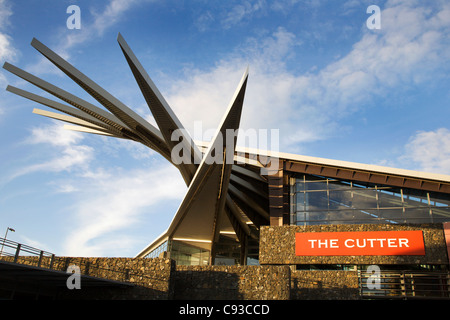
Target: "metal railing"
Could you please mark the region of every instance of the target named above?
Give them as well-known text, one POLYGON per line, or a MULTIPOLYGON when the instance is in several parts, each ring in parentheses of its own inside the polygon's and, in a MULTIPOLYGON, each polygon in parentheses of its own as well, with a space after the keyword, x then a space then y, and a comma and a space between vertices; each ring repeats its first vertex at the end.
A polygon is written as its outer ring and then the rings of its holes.
POLYGON ((29 255, 39 257, 36 261, 36 266, 41 267, 45 267, 52 268, 55 260, 55 254, 42 250, 23 244, 2 238, 0 238, 1 247, 0 252, 0 257, 13 257, 13 259, 3 259, 11 262, 18 263, 20 255, 29 255), (43 264, 44 260, 50 262, 45 266, 43 264))
POLYGON ((363 298, 379 299, 450 299, 450 276, 449 272, 425 272, 403 271, 382 271, 376 274, 370 274, 363 271, 358 271, 360 296, 363 298))

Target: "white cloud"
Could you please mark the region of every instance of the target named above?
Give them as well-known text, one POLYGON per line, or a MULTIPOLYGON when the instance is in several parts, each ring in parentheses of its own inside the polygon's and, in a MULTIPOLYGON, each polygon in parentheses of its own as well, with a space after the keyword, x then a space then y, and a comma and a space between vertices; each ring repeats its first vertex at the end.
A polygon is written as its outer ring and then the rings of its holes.
POLYGON ((9 60, 15 60, 17 54, 17 50, 13 46, 11 42, 11 38, 5 31, 9 25, 9 17, 13 14, 11 10, 9 5, 6 0, 0 0, 0 61, 9 60))
POLYGON ((446 128, 440 128, 433 131, 419 131, 413 136, 405 147, 405 154, 400 159, 400 161, 410 163, 418 168, 418 170, 442 174, 450 174, 450 130, 446 128))
MULTIPOLYGON (((116 24, 124 17, 126 12, 136 6, 154 0, 109 0, 105 6, 100 10, 91 9, 91 14, 94 19, 89 23, 87 17, 87 9, 82 8, 81 13, 82 19, 81 28, 75 32, 70 32, 68 33, 65 27, 59 31, 59 42, 55 45, 53 50, 66 60, 70 59, 71 50, 76 46, 84 43, 88 41, 92 41, 102 36, 106 30, 110 28, 116 24)), ((26 68, 33 74, 39 74, 57 71, 53 66, 46 58, 42 57, 38 62, 26 68)))
POLYGON ((441 77, 447 77, 448 63, 450 56, 450 3, 437 1, 436 7, 428 7, 420 2, 406 1, 388 1, 382 11, 381 30, 368 30, 362 22, 363 35, 348 54, 314 73, 296 74, 289 70, 290 55, 302 51, 301 42, 294 33, 279 27, 270 37, 248 39, 241 49, 226 57, 209 70, 188 69, 184 80, 175 81, 166 97, 186 127, 191 130, 194 121, 202 120, 204 127, 215 128, 227 105, 246 66, 250 65, 250 74, 245 103, 242 125, 248 128, 280 128, 281 141, 286 145, 281 147, 295 152, 298 143, 315 141, 329 137, 340 127, 341 120, 355 112, 370 105, 375 96, 386 98, 388 93, 419 85, 424 87, 441 77))
POLYGON ((198 30, 202 32, 205 31, 209 28, 210 24, 214 22, 215 20, 214 16, 213 15, 210 11, 207 11, 201 14, 195 19, 194 24, 198 30))
POLYGON ((59 185, 57 191, 57 192, 62 193, 72 193, 80 190, 75 186, 71 184, 66 183, 62 183, 64 184, 59 185))
POLYGON ((31 137, 25 142, 30 145, 45 144, 56 147, 52 157, 49 155, 49 160, 24 167, 14 173, 9 177, 9 181, 21 176, 36 172, 53 172, 68 171, 77 168, 86 168, 93 157, 93 148, 86 145, 80 145, 78 144, 83 138, 82 134, 65 130, 60 123, 53 122, 52 124, 37 128, 32 129, 31 137))
POLYGON ((422 6, 415 7, 413 1, 399 2, 388 2, 385 9, 381 13, 381 30, 366 30, 364 35, 360 41, 354 45, 352 50, 348 55, 326 67, 318 74, 315 85, 323 88, 322 101, 339 108, 344 112, 353 104, 367 101, 375 94, 382 94, 397 85, 399 89, 405 86, 416 84, 426 85, 426 81, 432 80, 438 74, 442 76, 446 72, 439 72, 441 67, 448 68, 447 62, 449 57, 449 40, 447 35, 450 30, 450 19, 448 15, 449 5, 444 3, 439 10, 432 10, 422 6), (440 17, 448 16, 446 21, 440 17))
POLYGON ((204 32, 212 27, 216 28, 216 26, 225 30, 238 26, 244 25, 256 16, 266 15, 270 9, 265 0, 257 0, 245 1, 227 1, 215 6, 212 11, 209 9, 203 12, 199 12, 197 17, 194 20, 194 25, 199 31, 204 32))
POLYGON ((186 191, 186 186, 177 169, 163 159, 152 158, 141 148, 122 145, 101 144, 94 152, 94 148, 86 144, 85 135, 64 129, 61 123, 54 121, 51 124, 32 129, 30 138, 24 143, 24 147, 46 145, 42 150, 46 150, 45 161, 24 167, 14 173, 7 182, 22 176, 38 172, 55 172, 70 171, 70 175, 61 179, 57 178, 47 182, 55 194, 64 193, 74 199, 64 210, 64 215, 70 223, 60 228, 69 228, 69 232, 64 236, 60 250, 64 255, 83 256, 103 256, 107 254, 115 255, 119 252, 134 253, 129 250, 141 239, 131 238, 125 231, 122 236, 117 235, 128 228, 136 228, 141 221, 149 219, 144 215, 153 214, 155 222, 162 217, 167 220, 160 224, 163 228, 167 225, 175 212, 171 211, 155 213, 155 207, 172 200, 177 205, 186 191), (113 166, 105 166, 104 161, 94 161, 97 151, 107 158, 122 149, 122 152, 130 152, 130 147, 132 153, 138 153, 139 160, 154 165, 149 169, 134 169, 117 164, 113 166))
MULTIPOLYGON (((93 17, 93 21, 90 23, 83 23, 79 32, 73 33, 65 33, 66 37, 62 41, 59 49, 67 53, 68 50, 76 45, 95 38, 102 36, 106 30, 118 23, 124 16, 126 12, 135 6, 150 1, 148 0, 143 1, 137 0, 109 0, 105 7, 98 11, 92 8, 90 12, 93 17)), ((82 14, 83 16, 87 13, 83 10, 82 14)), ((87 21, 87 19, 83 19, 82 21, 87 21)))
MULTIPOLYGON (((9 17, 13 14, 7 1, 5 0, 0 0, 0 65, 3 65, 3 61, 15 61, 19 53, 17 49, 13 45, 11 37, 5 31, 9 25, 9 17)), ((0 71, 0 87, 2 88, 6 86, 7 80, 3 72, 4 71, 0 71)), ((0 99, 0 115, 6 113, 2 104, 4 99, 0 99)))
MULTIPOLYGON (((242 129, 277 129, 281 126, 293 130, 299 126, 291 122, 296 116, 292 108, 297 107, 295 102, 297 90, 304 84, 306 79, 298 78, 286 71, 285 62, 294 46, 298 45, 298 41, 294 35, 280 27, 271 37, 260 39, 248 39, 247 43, 242 46, 241 50, 222 60, 212 69, 205 71, 194 69, 187 69, 185 79, 177 80, 172 83, 166 96, 169 103, 186 128, 194 135, 194 123, 201 120, 203 131, 215 129, 229 104, 246 67, 250 65, 250 73, 247 88, 241 124, 242 129)), ((193 137, 198 140, 203 137, 193 137)))
POLYGON ((0 61, 2 61, 9 60, 7 61, 15 60, 17 53, 16 49, 13 46, 11 42, 11 38, 6 34, 2 33, 0 33, 0 61))
POLYGON ((308 9, 313 8, 315 8, 321 6, 323 1, 315 0, 274 0, 270 2, 270 8, 275 11, 281 12, 285 14, 287 14, 296 6, 300 5, 303 7, 307 7, 308 9))
POLYGON ((35 144, 42 143, 50 144, 56 146, 60 146, 64 147, 76 144, 83 139, 83 134, 73 131, 65 130, 61 122, 53 120, 52 124, 34 128, 31 131, 31 135, 27 142, 35 144))
POLYGON ((100 14, 94 13, 95 19, 92 25, 92 27, 98 35, 102 35, 104 31, 112 26, 118 22, 125 12, 137 4, 143 3, 143 1, 135 0, 110 0, 107 6, 102 10, 100 14))
POLYGON ((90 256, 101 256, 107 252, 114 253, 126 251, 134 240, 119 236, 120 231, 137 224, 143 219, 144 215, 153 214, 152 219, 156 224, 163 214, 163 219, 168 219, 165 223, 169 222, 175 212, 155 212, 154 206, 173 200, 178 203, 185 191, 186 187, 177 170, 171 165, 165 164, 149 170, 129 170, 125 172, 116 172, 105 179, 87 179, 83 182, 86 184, 82 195, 83 200, 77 203, 72 213, 71 233, 67 236, 64 246, 64 252, 73 256, 85 255, 90 256))
POLYGON ((252 15, 263 10, 266 6, 265 0, 258 0, 256 1, 242 1, 238 4, 233 7, 226 15, 226 17, 222 20, 222 24, 225 29, 227 29, 238 24, 246 19, 250 19, 252 15))

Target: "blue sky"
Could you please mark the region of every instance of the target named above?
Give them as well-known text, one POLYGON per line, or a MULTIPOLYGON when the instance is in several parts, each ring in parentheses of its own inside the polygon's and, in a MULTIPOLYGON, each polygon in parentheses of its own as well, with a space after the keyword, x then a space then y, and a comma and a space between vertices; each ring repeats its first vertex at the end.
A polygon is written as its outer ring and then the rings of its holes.
MULTIPOLYGON (((204 130, 216 127, 247 65, 250 72, 241 124, 244 129, 279 129, 280 151, 305 155, 445 174, 450 174, 449 76, 450 66, 450 3, 446 1, 377 1, 321 1, 304 0, 246 1, 114 0, 78 1, 74 0, 20 1, 0 0, 0 63, 7 61, 93 103, 93 99, 39 54, 30 44, 34 36, 149 121, 153 120, 116 40, 120 31, 186 128, 191 131, 199 120, 204 130), (69 29, 65 23, 70 16, 65 10, 71 5, 79 6, 81 14, 81 29, 69 29), (380 8, 380 29, 369 29, 365 21, 372 15, 365 10, 372 4, 380 8)), ((32 113, 33 108, 46 108, 1 89, 0 94, 0 235, 12 226, 16 231, 7 237, 64 256, 133 256, 167 228, 186 190, 181 175, 158 154, 136 143, 64 130, 62 124, 32 113)), ((0 87, 5 89, 8 84, 46 96, 38 89, 0 69, 0 87)))

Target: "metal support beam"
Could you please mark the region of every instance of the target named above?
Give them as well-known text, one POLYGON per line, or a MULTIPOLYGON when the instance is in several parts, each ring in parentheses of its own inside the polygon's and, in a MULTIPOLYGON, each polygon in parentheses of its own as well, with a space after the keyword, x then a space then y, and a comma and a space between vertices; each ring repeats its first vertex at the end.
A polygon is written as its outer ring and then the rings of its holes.
MULTIPOLYGON (((112 95, 78 70, 58 55, 36 39, 33 38, 31 45, 62 71, 114 115, 127 125, 134 133, 140 137, 155 149, 162 153, 164 153, 167 149, 164 139, 158 129, 157 129, 112 95)), ((166 155, 170 158, 170 154, 166 155)))

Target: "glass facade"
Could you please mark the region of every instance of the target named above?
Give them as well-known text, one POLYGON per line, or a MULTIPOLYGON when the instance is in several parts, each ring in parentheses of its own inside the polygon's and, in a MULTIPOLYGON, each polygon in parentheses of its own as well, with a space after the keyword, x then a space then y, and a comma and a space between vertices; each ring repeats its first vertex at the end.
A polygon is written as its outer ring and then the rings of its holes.
MULTIPOLYGON (((161 254, 165 252, 170 252, 169 257, 176 261, 178 265, 209 265, 210 259, 210 251, 193 244, 189 244, 185 242, 176 240, 170 240, 163 243, 145 256, 145 258, 156 258, 161 257, 161 254)), ((214 264, 217 265, 236 265, 240 264, 240 260, 241 246, 239 242, 235 240, 225 239, 221 236, 216 248, 216 252, 214 264)), ((249 249, 246 261, 247 265, 258 265, 259 246, 257 241, 253 240, 249 249)))
POLYGON ((160 257, 161 253, 166 252, 170 252, 170 257, 176 261, 178 265, 208 265, 209 261, 210 251, 199 248, 176 240, 166 241, 145 256, 147 258, 156 258, 160 257))
POLYGON ((294 225, 339 224, 356 224, 379 223, 387 224, 408 223, 434 223, 450 221, 450 195, 412 189, 346 181, 311 175, 298 175, 290 177, 290 201, 291 205, 290 214, 290 223, 294 225))
MULTIPOLYGON (((311 225, 350 224, 417 224, 450 222, 450 194, 431 192, 415 189, 396 187, 365 182, 340 180, 321 176, 304 174, 291 174, 288 179, 289 183, 286 187, 290 188, 289 212, 291 225, 298 225, 302 226, 311 225)), ((241 258, 246 260, 246 264, 258 264, 259 252, 259 239, 248 238, 245 248, 242 248, 240 243, 234 234, 221 234, 214 248, 214 265, 234 265, 242 263, 241 258), (244 253, 245 257, 240 256, 244 253)), ((209 265, 211 252, 201 243, 171 240, 163 243, 145 257, 151 258, 158 257, 164 252, 168 252, 171 259, 175 260, 178 265, 209 265)), ((344 270, 349 266, 343 266, 344 270)))
POLYGON ((173 240, 170 243, 170 258, 176 261, 177 265, 208 265, 210 257, 210 251, 191 245, 179 241, 173 240))
POLYGON ((168 246, 168 241, 166 241, 164 242, 152 251, 145 256, 145 258, 159 258, 162 253, 167 252, 168 246))

